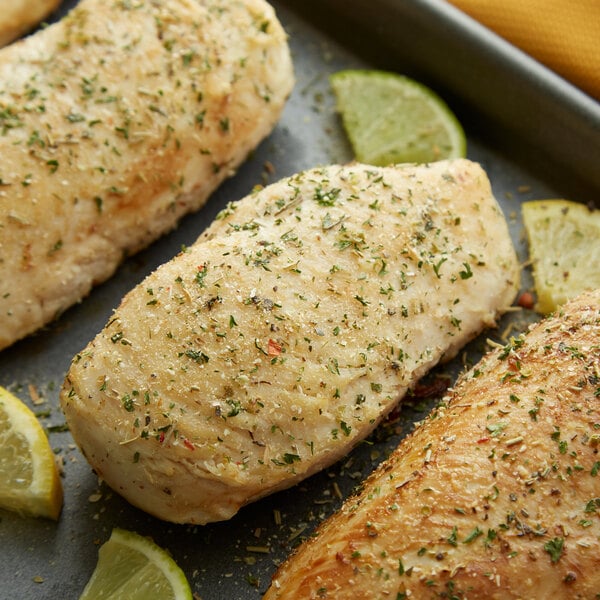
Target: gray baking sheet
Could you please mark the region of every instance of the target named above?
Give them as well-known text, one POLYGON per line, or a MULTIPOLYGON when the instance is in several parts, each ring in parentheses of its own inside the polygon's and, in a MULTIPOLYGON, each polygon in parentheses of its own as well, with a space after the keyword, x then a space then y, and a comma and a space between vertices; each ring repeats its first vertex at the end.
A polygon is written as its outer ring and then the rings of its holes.
MULTIPOLYGON (((64 506, 59 522, 23 518, 0 510, 0 599, 77 599, 95 567, 99 545, 107 540, 114 526, 151 536, 157 544, 169 550, 188 578, 197 599, 259 599, 279 563, 337 507, 440 397, 426 393, 481 355, 487 337, 499 340, 537 317, 527 310, 505 318, 497 330, 485 332, 452 365, 435 370, 431 387, 423 386, 369 438, 338 464, 296 486, 248 506, 230 521, 204 526, 175 525, 159 521, 134 508, 98 480, 73 443, 58 404, 58 392, 72 357, 102 328, 123 295, 159 265, 177 254, 182 246, 191 244, 227 202, 245 196, 257 184, 266 184, 303 169, 322 164, 349 161, 352 156, 335 110, 327 75, 349 67, 391 68, 419 76, 449 100, 468 132, 468 157, 481 163, 488 173, 495 193, 504 210, 522 261, 527 258, 520 219, 520 203, 528 199, 564 196, 587 203, 598 182, 567 165, 563 171, 547 168, 544 161, 526 159, 528 146, 539 160, 535 139, 524 144, 486 105, 473 106, 478 81, 466 79, 454 86, 422 60, 404 54, 395 63, 387 34, 374 19, 363 31, 346 24, 340 36, 335 2, 323 2, 306 13, 311 3, 273 2, 289 36, 298 81, 279 125, 234 176, 218 190, 203 210, 184 219, 177 229, 123 264, 114 277, 46 328, 0 353, 0 382, 31 406, 49 432, 50 442, 63 466, 64 506), (319 20, 319 10, 332 9, 319 20), (34 405, 31 399, 37 396, 43 401, 34 405), (362 37, 362 44, 348 43, 362 37), (364 41, 372 41, 366 52, 364 41)), ((423 25, 432 39, 440 32, 436 53, 444 52, 443 20, 423 25)), ((395 36, 410 38, 410 22, 395 21, 395 36)), ((582 116, 567 101, 561 109, 571 118, 582 116)), ((522 287, 531 285, 526 271, 522 287)), ((510 60, 502 65, 511 73, 510 60)))

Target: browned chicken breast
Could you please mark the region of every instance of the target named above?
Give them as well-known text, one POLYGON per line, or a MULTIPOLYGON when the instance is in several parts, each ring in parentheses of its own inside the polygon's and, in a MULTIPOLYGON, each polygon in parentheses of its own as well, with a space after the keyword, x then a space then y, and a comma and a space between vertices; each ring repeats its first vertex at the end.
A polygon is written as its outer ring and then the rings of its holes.
POLYGON ((202 523, 229 518, 247 502, 291 485, 337 460, 369 433, 426 370, 461 347, 512 303, 520 274, 505 220, 492 196, 486 174, 475 163, 460 160, 429 165, 380 168, 357 164, 314 169, 281 181, 229 206, 191 248, 157 270, 127 295, 104 330, 74 359, 60 398, 72 435, 99 476, 137 507, 168 521, 202 523))
POLYGON ((43 325, 88 293, 91 286, 109 277, 125 255, 136 251, 173 227, 182 215, 201 206, 215 188, 272 129, 292 88, 293 78, 287 39, 270 5, 262 0, 158 0, 140 3, 84 0, 62 21, 0 52, 0 296, 0 350, 43 325))
POLYGON ((600 585, 600 290, 577 298, 553 317, 534 326, 527 334, 514 339, 505 347, 493 351, 465 375, 427 420, 379 467, 356 496, 350 498, 277 573, 265 599, 425 599, 438 598, 475 599, 597 599, 600 585))
POLYGON ((0 13, 0 46, 4 46, 31 30, 50 14, 60 4, 61 0, 3 0, 1 4, 0 13))

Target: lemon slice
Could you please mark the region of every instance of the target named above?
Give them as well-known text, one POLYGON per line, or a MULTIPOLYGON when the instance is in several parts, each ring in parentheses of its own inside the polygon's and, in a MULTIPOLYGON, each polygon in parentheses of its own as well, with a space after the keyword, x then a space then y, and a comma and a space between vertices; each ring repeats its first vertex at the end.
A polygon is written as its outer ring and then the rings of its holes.
POLYGON ((63 498, 62 488, 55 459, 47 437, 41 425, 31 410, 17 398, 0 386, 0 507, 25 515, 46 517, 57 519, 61 511, 63 498))
POLYGON ((537 299, 536 310, 543 314, 548 314, 571 298, 584 291, 600 288, 600 211, 592 211, 582 204, 565 200, 539 200, 522 203, 522 216, 529 243, 529 251, 532 262, 534 283, 537 299))
POLYGON ((329 79, 337 101, 337 108, 357 159, 362 162, 379 166, 403 162, 423 163, 452 158, 464 157, 466 153, 465 135, 461 125, 449 108, 432 90, 409 78, 393 73, 369 70, 345 70, 333 74, 329 79))
POLYGON ((149 539, 132 532, 118 529, 113 530, 109 540, 100 547, 97 565, 79 600, 147 600, 151 598, 159 598, 163 600, 192 600, 192 593, 185 575, 168 553, 149 539))

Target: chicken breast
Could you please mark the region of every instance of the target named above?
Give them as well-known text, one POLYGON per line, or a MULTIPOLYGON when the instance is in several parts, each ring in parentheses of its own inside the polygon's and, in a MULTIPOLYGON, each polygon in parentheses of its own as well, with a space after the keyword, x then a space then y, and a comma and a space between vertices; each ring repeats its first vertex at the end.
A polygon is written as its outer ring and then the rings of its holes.
POLYGON ((518 283, 518 266, 505 221, 482 169, 472 162, 461 160, 426 165, 379 168, 357 164, 319 168, 292 176, 227 207, 196 244, 160 268, 127 295, 104 330, 74 359, 61 394, 62 404, 72 435, 97 473, 131 503, 160 518, 177 522, 203 523, 230 518, 243 504, 293 484, 334 462, 367 435, 427 369, 459 348, 512 303, 518 283))
POLYGON ((599 496, 600 362, 600 290, 579 297, 553 317, 489 354, 465 376, 421 426, 404 440, 388 460, 381 464, 356 496, 350 498, 277 573, 265 598, 332 598, 339 599, 436 598, 503 599, 596 598, 600 587, 600 500, 599 496))
POLYGON ((0 47, 6 45, 32 29, 53 12, 59 5, 62 0, 5 0, 2 4, 2 8, 0 12, 0 47))
POLYGON ((270 5, 262 0, 158 0, 140 3, 84 0, 60 22, 0 52, 0 319, 0 350, 43 325, 88 293, 91 287, 109 277, 122 259, 173 227, 182 215, 200 207, 215 188, 274 127, 292 87, 293 77, 287 38, 270 5))

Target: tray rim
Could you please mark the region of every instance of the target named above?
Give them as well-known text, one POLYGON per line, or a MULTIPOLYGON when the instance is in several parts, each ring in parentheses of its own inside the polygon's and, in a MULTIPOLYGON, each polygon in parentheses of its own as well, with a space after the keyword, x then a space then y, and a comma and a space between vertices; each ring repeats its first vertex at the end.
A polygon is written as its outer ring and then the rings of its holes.
POLYGON ((554 177, 556 169, 569 184, 558 185, 568 193, 572 189, 574 198, 599 206, 600 176, 598 161, 600 154, 600 103, 565 79, 456 7, 443 0, 371 0, 367 3, 357 0, 279 0, 344 45, 359 46, 364 51, 369 39, 377 38, 379 47, 367 49, 383 67, 394 70, 403 62, 413 65, 417 75, 443 90, 463 106, 462 111, 475 119, 475 126, 485 128, 493 141, 519 151, 534 168, 554 177), (400 39, 397 33, 397 25, 409 22, 409 37, 400 39), (526 150, 516 149, 524 144, 526 150), (491 122, 495 131, 488 129, 491 122))

